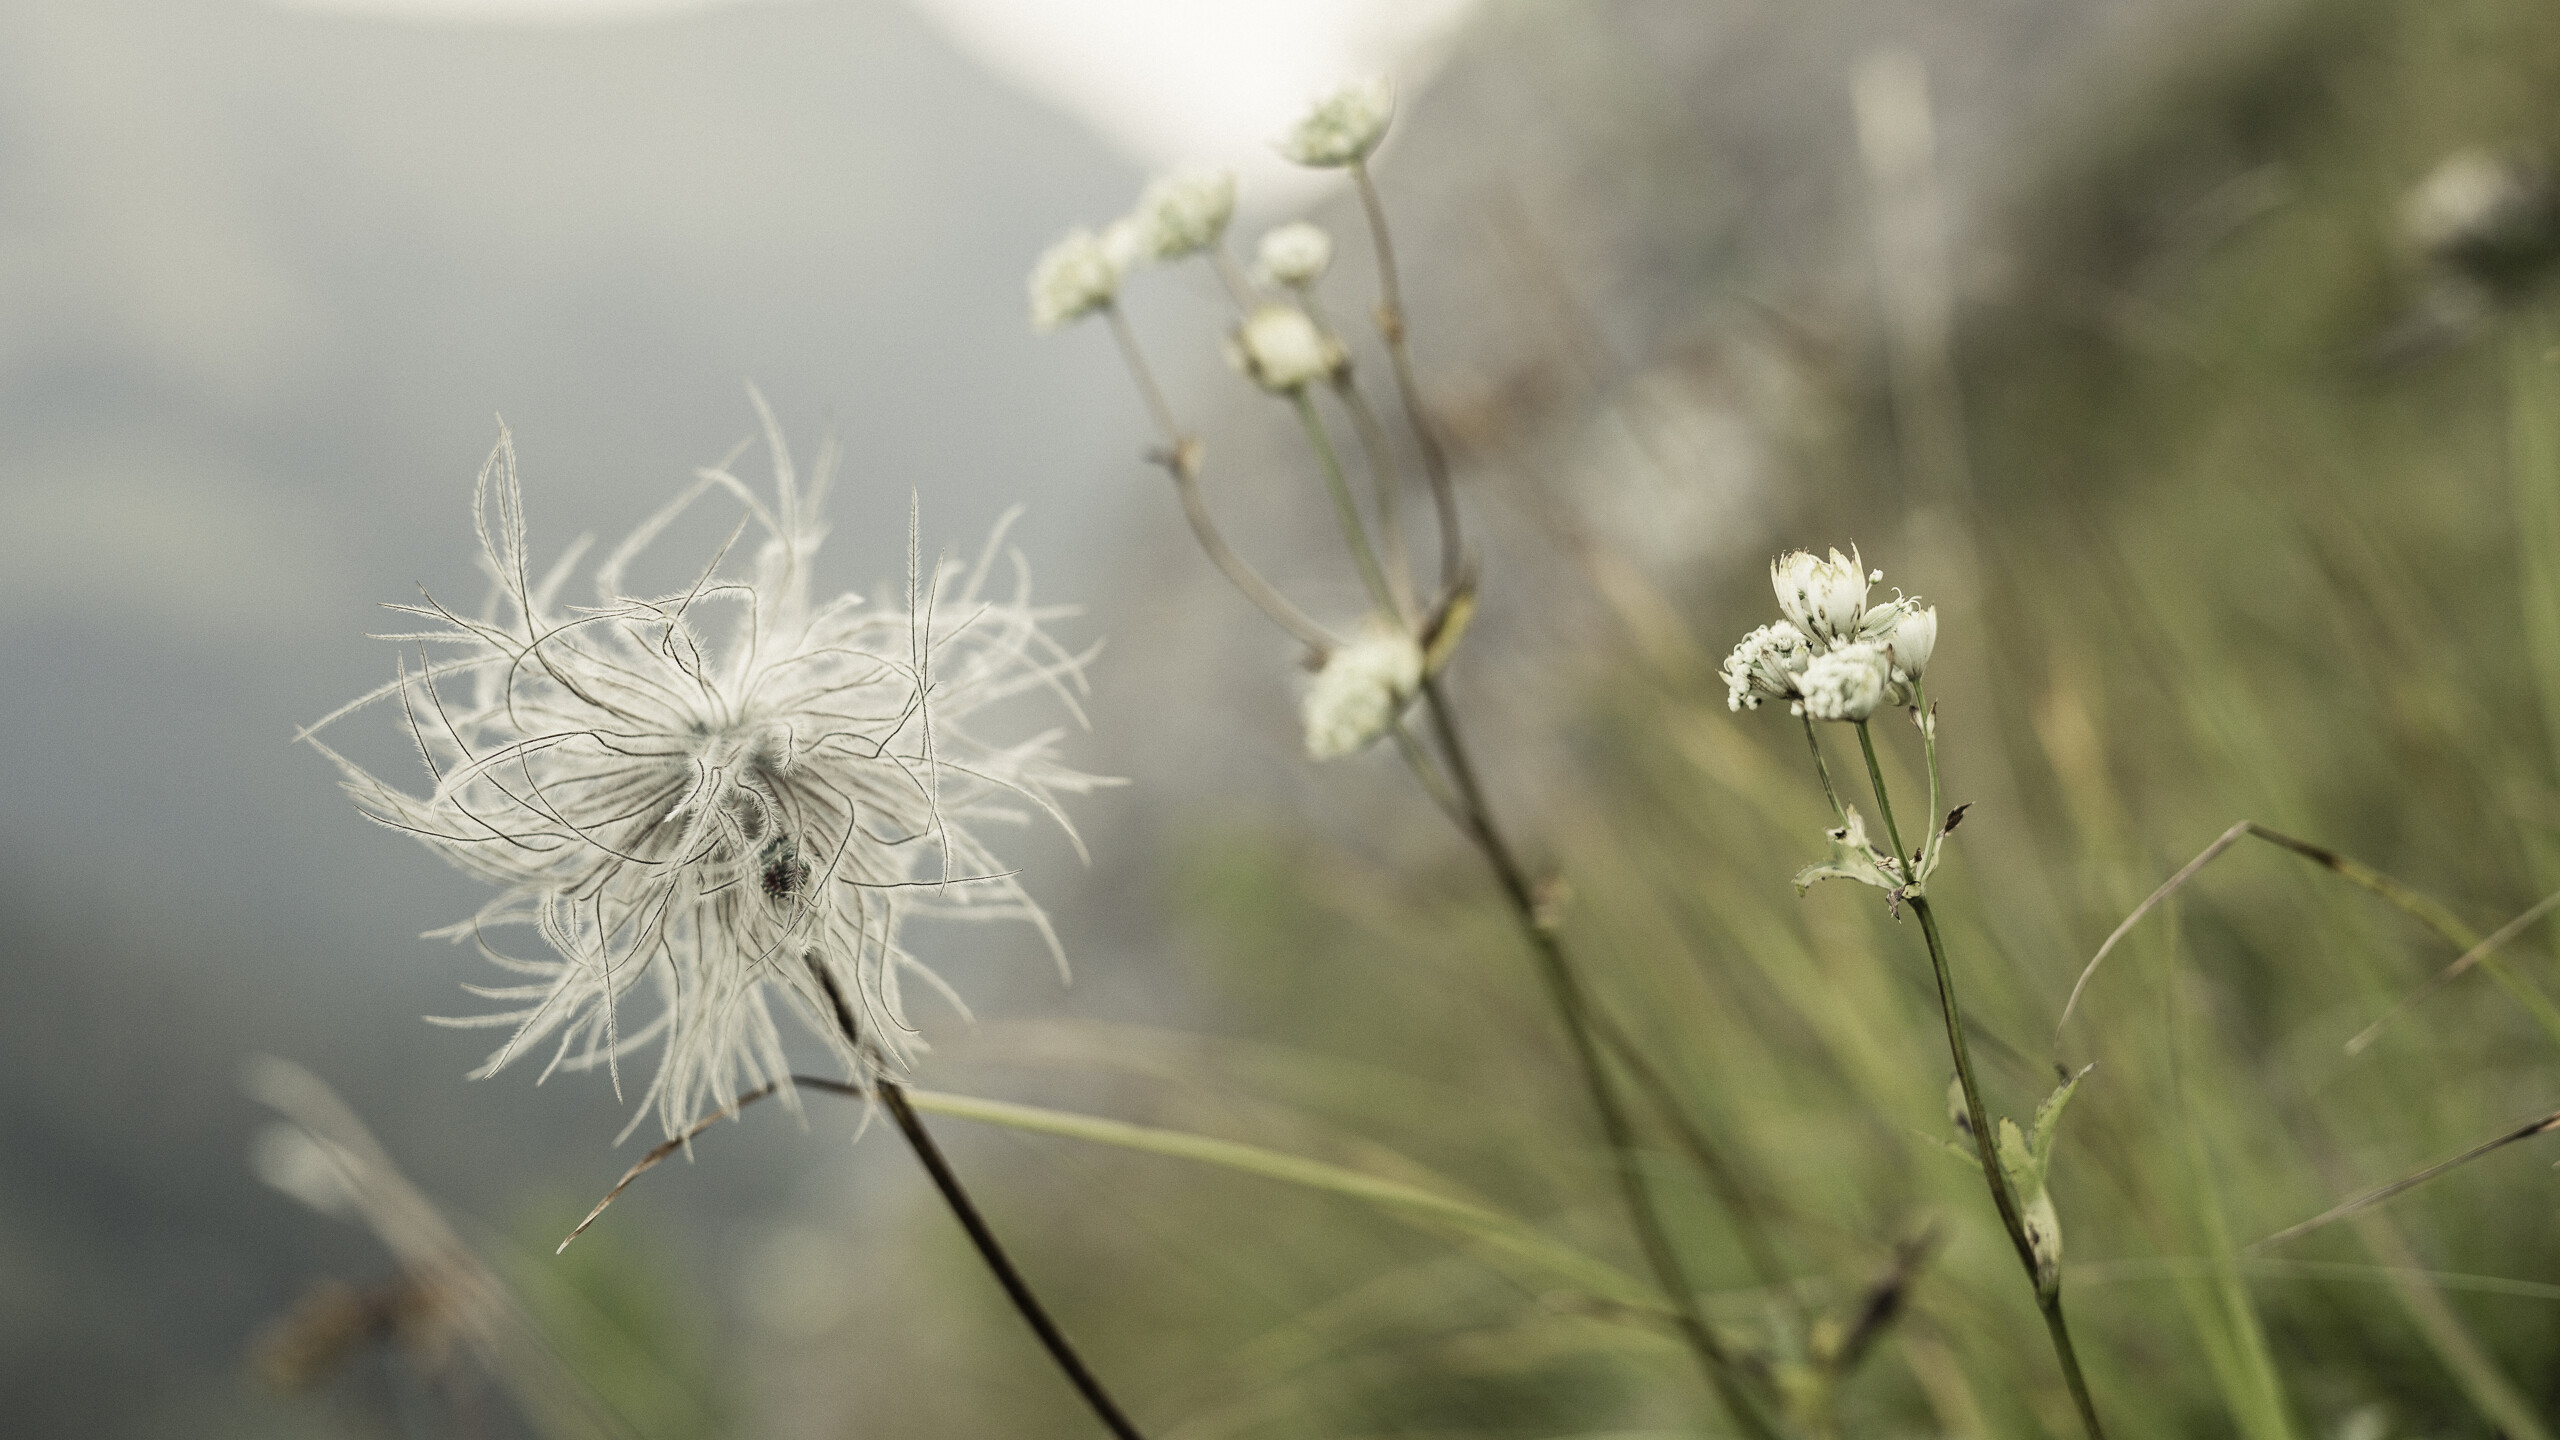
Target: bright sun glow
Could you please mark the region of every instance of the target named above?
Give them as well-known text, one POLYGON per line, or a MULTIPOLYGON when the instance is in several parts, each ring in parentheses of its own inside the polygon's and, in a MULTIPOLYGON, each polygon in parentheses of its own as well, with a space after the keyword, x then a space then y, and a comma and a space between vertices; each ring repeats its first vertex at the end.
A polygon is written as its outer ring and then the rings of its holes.
MULTIPOLYGON (((1323 179, 1292 167, 1272 153, 1272 140, 1316 93, 1356 76, 1388 71, 1410 93, 1472 0, 1301 0, 1285 5, 1246 0, 909 0, 916 10, 993 71, 1032 95, 1056 104, 1142 163, 1213 162, 1240 170, 1250 203, 1300 195, 1323 179)), ((740 0, 274 0, 287 8, 384 17, 413 23, 571 25, 656 17, 740 0)))

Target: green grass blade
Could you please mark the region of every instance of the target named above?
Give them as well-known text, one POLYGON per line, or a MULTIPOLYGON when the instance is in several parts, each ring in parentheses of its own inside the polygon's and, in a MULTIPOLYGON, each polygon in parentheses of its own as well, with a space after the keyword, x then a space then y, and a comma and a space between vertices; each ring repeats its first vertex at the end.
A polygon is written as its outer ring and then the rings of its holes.
POLYGON ((1618 1269, 1561 1243, 1516 1218, 1407 1183, 1239 1142, 1004 1101, 913 1089, 908 1094, 915 1108, 937 1114, 1208 1164, 1364 1201, 1407 1221, 1459 1236, 1615 1303, 1653 1313, 1661 1310, 1660 1298, 1618 1269))

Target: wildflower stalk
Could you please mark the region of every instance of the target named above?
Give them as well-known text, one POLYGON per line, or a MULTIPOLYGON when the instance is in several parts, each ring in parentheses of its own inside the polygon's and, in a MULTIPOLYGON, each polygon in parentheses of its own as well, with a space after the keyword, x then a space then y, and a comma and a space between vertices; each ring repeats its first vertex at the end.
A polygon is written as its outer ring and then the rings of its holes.
POLYGON ((1332 647, 1334 638, 1251 567, 1226 541, 1207 509, 1199 484, 1200 446, 1184 435, 1124 315, 1116 303, 1103 308, 1127 367, 1166 444, 1156 457, 1172 479, 1187 520, 1204 552, 1245 597, 1292 637, 1320 653, 1332 647))
MULTIPOLYGON (((873 1080, 872 1089, 1009 1300, 1102 1425, 1119 1440, 1143 1440, 1141 1433, 1121 1410, 1044 1307, 996 1236, 909 1100, 902 1085, 882 1075, 873 1080)), ((810 968, 830 1001, 836 1023, 856 1049, 861 1049, 860 1029, 843 993, 823 967, 811 961, 810 968)))
POLYGON ((1728 1217, 1752 1270, 1762 1285, 1802 1318, 1791 1279, 1758 1209, 1730 1161, 1686 1112, 1674 1087, 1607 1012, 1594 1009, 1593 1021, 1599 1042, 1635 1081, 1707 1183, 1728 1217))
POLYGON ((1540 974, 1569 1039, 1612 1156, 1620 1192, 1649 1266, 1708 1385, 1741 1428, 1756 1440, 1777 1440, 1778 1433, 1743 1385, 1744 1366, 1719 1338, 1701 1308, 1644 1177, 1633 1126, 1602 1057, 1598 1033, 1603 1023, 1553 925, 1541 915, 1533 885, 1493 815, 1438 678, 1425 679, 1421 692, 1457 801, 1454 817, 1486 861, 1538 963, 1540 974))
POLYGON ((1461 583, 1464 566, 1458 511, 1447 457, 1423 406, 1407 340, 1398 269, 1381 198, 1364 159, 1347 166, 1359 196, 1376 255, 1380 299, 1374 316, 1396 380, 1400 401, 1417 443, 1433 495, 1441 542, 1441 584, 1444 591, 1455 591, 1461 583))
MULTIPOLYGON (((2059 1284, 2049 1287, 2039 1279, 2039 1267, 2017 1198, 2002 1169, 1995 1148, 1994 1133, 1969 1054, 1950 964, 1931 904, 1925 895, 1906 895, 1905 902, 1919 921, 1933 966, 1944 1025, 1967 1114, 1968 1125, 1988 1188, 2019 1260, 2028 1277, 2070 1392, 2089 1440, 2105 1439, 2064 1315, 2059 1284)), ((1861 720, 1856 727, 1878 809, 1902 875, 1910 874, 1915 857, 1901 842, 1868 723, 1861 720)), ((1934 787, 1934 749, 1931 745, 1932 781, 1934 787)), ((1932 815, 1930 825, 1941 823, 1932 815)))
MULTIPOLYGON (((1631 1121, 1603 1059, 1601 1033, 1605 1025, 1551 923, 1541 915, 1533 886, 1492 814, 1438 678, 1426 677, 1421 690, 1451 785, 1442 785, 1410 741, 1403 743, 1405 758, 1483 855, 1537 959, 1542 980, 1570 1040, 1610 1150, 1622 1196, 1647 1260, 1710 1387, 1743 1431, 1759 1440, 1775 1440, 1776 1432, 1743 1383, 1745 1368, 1718 1337, 1701 1309, 1645 1179, 1631 1121)), ((1463 588, 1465 568, 1460 525, 1448 461, 1423 405, 1408 345, 1398 269, 1383 204, 1363 157, 1348 163, 1375 249, 1380 297, 1374 316, 1390 360, 1401 406, 1417 443, 1434 500, 1441 545, 1441 589, 1445 600, 1463 588)), ((1390 503, 1387 451, 1373 415, 1347 382, 1339 388, 1378 470, 1382 518, 1390 503)), ((1338 467, 1302 395, 1300 403, 1357 553, 1367 557, 1338 467)), ((1611 1033, 1622 1059, 1639 1068, 1642 1059, 1622 1034, 1611 1033)), ((1666 1094, 1655 1097, 1676 1121, 1682 1119, 1666 1094)), ((1739 1196, 1720 1193, 1739 1214, 1739 1196)))
POLYGON ((1836 791, 1811 716, 1801 717, 1815 770, 1836 822, 1845 824, 1846 811, 1836 791))
POLYGON ((1322 469, 1344 538, 1375 605, 1382 614, 1404 615, 1369 537, 1338 455, 1306 386, 1293 391, 1290 400, 1322 469))
POLYGON ((1411 624, 1416 616, 1409 557, 1405 546, 1398 503, 1398 475, 1386 433, 1374 410, 1346 371, 1333 385, 1337 397, 1351 418, 1368 463, 1372 478, 1377 519, 1379 551, 1401 615, 1411 624))

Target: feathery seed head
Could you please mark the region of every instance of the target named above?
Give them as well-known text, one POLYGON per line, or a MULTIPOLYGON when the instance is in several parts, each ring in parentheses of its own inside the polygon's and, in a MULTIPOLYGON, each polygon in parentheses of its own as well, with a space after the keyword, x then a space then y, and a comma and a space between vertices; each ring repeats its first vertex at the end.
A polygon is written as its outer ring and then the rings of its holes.
POLYGON ((1099 238, 1081 226, 1069 232, 1040 255, 1028 278, 1030 320, 1035 330, 1044 333, 1063 327, 1113 302, 1133 250, 1127 230, 1099 238))
POLYGON ((1313 284, 1328 270, 1334 249, 1328 233, 1312 223, 1296 222, 1279 226, 1263 234, 1256 249, 1259 269, 1268 282, 1293 289, 1313 284))
POLYGON ((1218 246, 1232 216, 1236 199, 1236 177, 1231 170, 1181 172, 1161 177, 1148 184, 1132 216, 1140 241, 1141 254, 1151 261, 1171 261, 1218 246))
POLYGON ((1811 658, 1798 681, 1804 712, 1819 720, 1865 721, 1886 699, 1889 681, 1887 654, 1881 646, 1855 641, 1811 658))
POLYGON ((1370 617, 1353 640, 1332 650, 1309 686, 1302 707, 1306 749, 1311 758, 1322 760, 1357 752, 1389 731, 1417 693, 1424 675, 1424 656, 1416 640, 1400 626, 1382 617, 1370 617))
POLYGON ((1308 113, 1278 142, 1282 156, 1300 165, 1316 168, 1337 168, 1360 163, 1380 144, 1394 114, 1393 82, 1384 75, 1349 83, 1314 103, 1308 113))
POLYGON ((1260 386, 1277 393, 1294 392, 1315 381, 1332 378, 1348 364, 1348 357, 1341 344, 1323 332, 1303 310, 1291 304, 1268 304, 1256 308, 1230 335, 1226 350, 1230 363, 1260 386))
POLYGON ((878 600, 813 595, 811 565, 823 532, 824 466, 804 490, 759 397, 776 478, 762 495, 722 469, 705 470, 598 566, 592 603, 560 602, 578 550, 538 574, 529 556, 512 444, 504 431, 477 484, 473 508, 495 594, 485 613, 468 617, 432 599, 400 607, 423 626, 392 638, 415 650, 394 680, 311 728, 378 701, 395 701, 430 782, 414 794, 327 750, 361 809, 494 886, 492 899, 446 935, 475 944, 516 983, 466 987, 499 1005, 498 1012, 444 1023, 509 1031, 481 1074, 557 1037, 545 1069, 608 1067, 654 1045, 660 1054, 637 1120, 653 1110, 669 1134, 753 1088, 788 1077, 783 1022, 796 1017, 860 1076, 902 1073, 917 1046, 901 994, 910 981, 951 994, 901 943, 902 924, 915 915, 1021 919, 1049 934, 1041 911, 977 833, 1036 808, 1065 824, 1053 797, 1099 784, 1056 760, 1053 734, 993 745, 965 728, 971 714, 1007 697, 1045 689, 1074 711, 1082 658, 1059 650, 1042 626, 1066 611, 1034 607, 1020 556, 994 535, 976 566, 920 562, 911 507, 907 593, 878 600), (742 567, 723 548, 690 584, 662 594, 628 587, 625 571, 690 505, 710 495, 737 502, 760 542, 742 567), (530 928, 548 954, 501 951, 496 931, 530 928), (1010 584, 989 588, 998 562, 1009 562, 1010 584))

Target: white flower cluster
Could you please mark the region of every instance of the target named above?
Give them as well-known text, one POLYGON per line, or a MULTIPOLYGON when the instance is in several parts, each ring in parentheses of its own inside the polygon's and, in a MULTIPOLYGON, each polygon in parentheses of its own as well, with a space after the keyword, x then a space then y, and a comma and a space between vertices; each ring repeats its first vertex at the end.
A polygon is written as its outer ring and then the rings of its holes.
POLYGON ((1227 340, 1226 353, 1230 364, 1257 384, 1276 393, 1294 392, 1313 382, 1333 378, 1348 364, 1348 353, 1339 341, 1320 328, 1304 310, 1293 304, 1276 303, 1259 306, 1238 325, 1227 340))
POLYGON ((557 1036, 545 1069, 607 1067, 652 1044, 664 1047, 642 1104, 671 1133, 790 1071, 781 1017, 795 1016, 860 1076, 901 1073, 917 1044, 901 996, 911 978, 951 994, 900 942, 903 922, 920 913, 1022 919, 1047 932, 1038 907, 975 830, 1037 808, 1064 823, 1052 797, 1097 783, 1056 760, 1051 736, 991 745, 968 733, 971 713, 1028 691, 1049 690, 1073 710, 1081 663, 1042 632, 1061 611, 1033 606, 1020 559, 994 536, 978 565, 917 565, 910 515, 910 575, 902 597, 812 596, 826 475, 800 487, 768 414, 775 489, 761 495, 723 470, 706 471, 606 557, 584 606, 560 601, 576 551, 544 573, 531 568, 511 442, 503 435, 475 490, 474 511, 495 596, 487 612, 470 617, 433 601, 400 608, 427 623, 395 639, 419 652, 395 680, 319 723, 395 699, 431 784, 413 794, 332 753, 358 806, 497 888, 477 914, 449 931, 516 976, 515 984, 468 988, 503 1008, 450 1023, 510 1030, 482 1074, 557 1036), (740 574, 716 562, 670 592, 633 589, 624 576, 692 502, 715 492, 739 504, 763 541, 740 574), (495 935, 511 925, 535 931, 549 954, 502 952, 495 935), (1010 559, 1011 585, 991 594, 986 584, 1000 557, 1010 559), (655 998, 649 1014, 627 1015, 637 997, 655 998))
POLYGON ((1300 165, 1316 168, 1340 168, 1363 162, 1382 140, 1394 114, 1394 91, 1390 78, 1379 76, 1346 85, 1315 102, 1307 115, 1278 142, 1282 156, 1300 165))
POLYGON ((1785 620, 1756 628, 1737 645, 1722 667, 1731 710, 1757 709, 1765 699, 1788 699, 1791 712, 1828 720, 1864 721, 1888 701, 1903 702, 1928 663, 1936 639, 1937 613, 1912 596, 1869 605, 1871 586, 1883 576, 1865 569, 1854 546, 1846 557, 1834 548, 1825 558, 1804 550, 1787 553, 1771 563, 1771 581, 1785 620))
POLYGON ((1236 204, 1236 180, 1232 171, 1189 171, 1160 177, 1147 186, 1129 219, 1136 233, 1140 255, 1148 261, 1166 262, 1211 250, 1221 243, 1236 204))
MULTIPOLYGON (((1113 253, 1121 247, 1079 226, 1041 253, 1028 279, 1030 319, 1035 330, 1048 333, 1113 303, 1129 261, 1126 255, 1113 253)), ((1125 239, 1126 231, 1110 239, 1125 239)))
POLYGON ((1039 256, 1028 279, 1031 324, 1039 332, 1053 331, 1113 304, 1128 274, 1142 264, 1168 262, 1215 250, 1222 242, 1236 202, 1236 179, 1230 171, 1183 171, 1159 177, 1148 184, 1132 212, 1106 225, 1099 233, 1082 227, 1072 230, 1039 256))
MULTIPOLYGON (((1238 199, 1232 170, 1190 170, 1159 176, 1146 186, 1132 211, 1098 230, 1075 228, 1041 254, 1028 277, 1029 311, 1034 330, 1049 332, 1113 306, 1129 274, 1144 265, 1219 254, 1238 199)), ((1251 308, 1231 336, 1226 353, 1239 370, 1271 391, 1287 393, 1339 373, 1348 360, 1343 347, 1297 305, 1267 304, 1251 308)), ((1334 168, 1359 163, 1379 144, 1394 114, 1392 82, 1382 77, 1347 85, 1318 101, 1279 144, 1284 153, 1303 165, 1334 168)), ((1260 239, 1255 256, 1263 282, 1303 293, 1323 276, 1333 259, 1333 241, 1322 228, 1302 222, 1277 226, 1260 239)))
POLYGON ((1331 238, 1321 227, 1303 221, 1277 226, 1260 237, 1255 257, 1263 278, 1272 284, 1294 289, 1314 284, 1328 269, 1334 252, 1331 238))
POLYGON ((1425 657, 1419 645, 1400 625, 1381 617, 1373 617, 1353 640, 1332 650, 1309 686, 1302 707, 1306 749, 1311 758, 1322 760, 1353 753, 1376 741, 1392 727, 1416 695, 1424 677, 1425 657))

